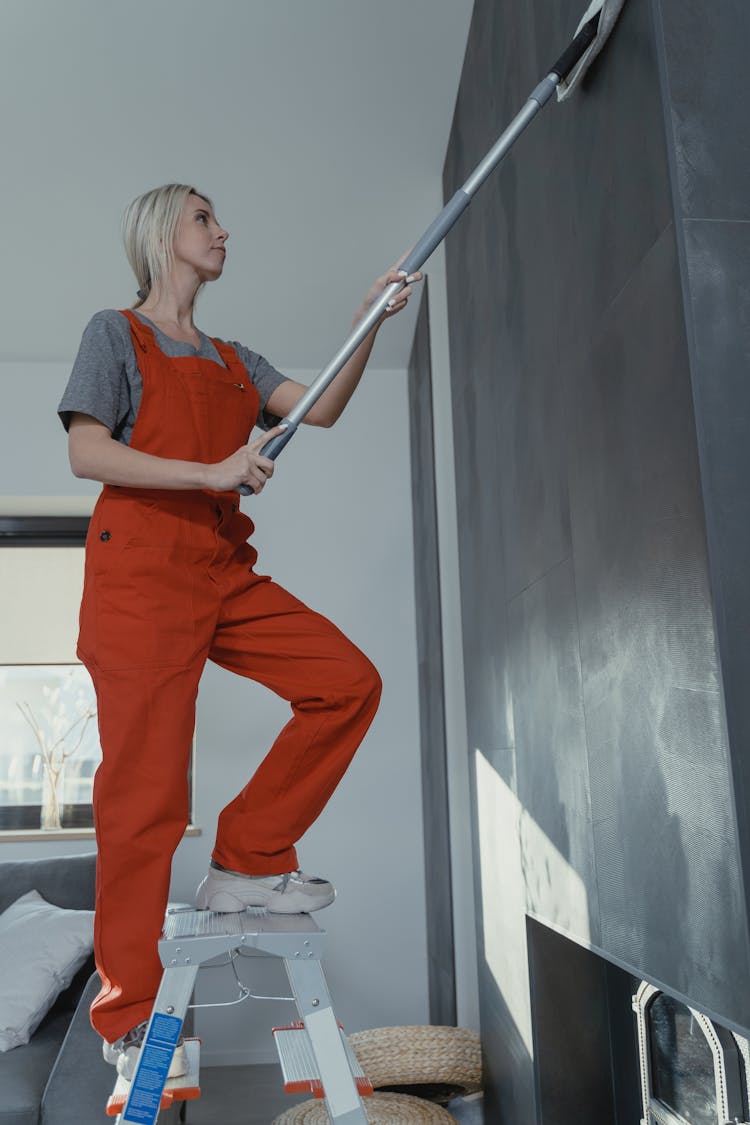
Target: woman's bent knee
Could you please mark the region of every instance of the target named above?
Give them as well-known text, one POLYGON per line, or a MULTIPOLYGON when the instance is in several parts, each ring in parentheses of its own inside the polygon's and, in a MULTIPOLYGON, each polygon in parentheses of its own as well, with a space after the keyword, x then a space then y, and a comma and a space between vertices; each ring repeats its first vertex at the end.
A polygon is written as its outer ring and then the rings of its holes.
POLYGON ((358 671, 356 679, 356 690, 362 709, 372 715, 376 712, 382 693, 382 681, 379 673, 370 660, 362 653, 357 650, 358 662, 358 671))

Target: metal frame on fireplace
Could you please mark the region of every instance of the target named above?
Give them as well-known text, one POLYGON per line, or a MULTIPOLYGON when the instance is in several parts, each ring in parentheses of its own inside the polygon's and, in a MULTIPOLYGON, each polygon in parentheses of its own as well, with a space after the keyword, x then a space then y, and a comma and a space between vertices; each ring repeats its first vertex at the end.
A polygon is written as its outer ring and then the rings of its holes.
MULTIPOLYGON (((727 1049, 739 1053, 739 1046, 732 1033, 716 1024, 702 1013, 685 1005, 704 1035, 713 1056, 717 1112, 716 1125, 745 1125, 742 1077, 738 1067, 727 1064, 727 1049)), ((644 981, 633 998, 633 1009, 636 1015, 641 1081, 643 1115, 640 1125, 690 1125, 683 1117, 656 1098, 653 1093, 648 1014, 649 1005, 658 996, 662 994, 662 990, 644 981)))

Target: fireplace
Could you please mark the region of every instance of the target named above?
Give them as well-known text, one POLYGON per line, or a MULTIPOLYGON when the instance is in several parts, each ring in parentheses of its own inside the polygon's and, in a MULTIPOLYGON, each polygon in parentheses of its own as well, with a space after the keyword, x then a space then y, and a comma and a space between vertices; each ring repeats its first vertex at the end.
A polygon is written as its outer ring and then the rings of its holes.
POLYGON ((543 1125, 579 1125, 590 1122, 624 1125, 745 1125, 750 1119, 747 1090, 750 1071, 750 1044, 741 1034, 604 958, 598 951, 573 941, 539 920, 527 917, 534 1057, 537 1076, 538 1121, 543 1125))
POLYGON ((641 1083, 643 1125, 721 1125, 746 1121, 748 1116, 747 1079, 749 1055, 748 1041, 695 1010, 644 981, 633 998, 633 1008, 636 1015, 641 1083))

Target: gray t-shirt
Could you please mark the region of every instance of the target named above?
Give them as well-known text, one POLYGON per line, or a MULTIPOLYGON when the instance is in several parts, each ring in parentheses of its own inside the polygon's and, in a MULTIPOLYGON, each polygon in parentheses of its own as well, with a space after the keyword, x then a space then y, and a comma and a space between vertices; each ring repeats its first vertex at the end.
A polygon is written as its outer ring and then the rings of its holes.
MULTIPOLYGON (((114 438, 124 444, 130 443, 142 393, 142 379, 138 367, 129 323, 126 317, 113 308, 97 312, 87 326, 66 388, 58 408, 58 413, 67 431, 73 411, 89 415, 106 425, 114 438)), ((280 420, 265 412, 265 406, 272 392, 287 379, 261 356, 235 341, 228 341, 236 351, 260 397, 259 427, 269 429, 280 420)), ((168 337, 149 319, 136 311, 138 318, 153 329, 158 346, 168 356, 197 356, 223 363, 209 336, 200 331, 200 348, 168 337)))

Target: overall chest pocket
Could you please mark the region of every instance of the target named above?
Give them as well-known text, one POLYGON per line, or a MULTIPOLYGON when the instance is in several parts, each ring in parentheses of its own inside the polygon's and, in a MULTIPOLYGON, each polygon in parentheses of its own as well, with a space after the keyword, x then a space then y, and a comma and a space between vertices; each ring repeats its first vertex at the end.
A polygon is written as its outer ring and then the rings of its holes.
POLYGON ((225 369, 218 374, 206 379, 203 386, 204 400, 204 434, 214 459, 218 460, 228 456, 248 441, 252 430, 257 421, 260 403, 258 391, 252 383, 225 369))

